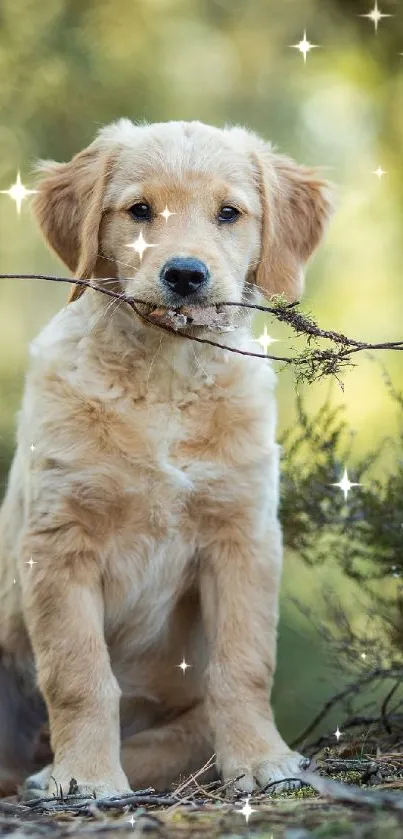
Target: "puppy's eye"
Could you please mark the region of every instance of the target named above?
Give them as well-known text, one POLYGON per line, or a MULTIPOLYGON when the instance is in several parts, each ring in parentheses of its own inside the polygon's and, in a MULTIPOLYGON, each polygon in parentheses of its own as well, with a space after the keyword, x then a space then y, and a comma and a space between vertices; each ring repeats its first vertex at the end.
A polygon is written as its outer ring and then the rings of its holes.
POLYGON ((221 208, 218 215, 218 220, 221 222, 232 222, 236 221, 240 214, 239 210, 234 207, 226 205, 221 208))
POLYGON ((133 218, 137 221, 150 221, 152 218, 152 212, 150 207, 147 203, 143 202, 138 202, 128 209, 133 218))

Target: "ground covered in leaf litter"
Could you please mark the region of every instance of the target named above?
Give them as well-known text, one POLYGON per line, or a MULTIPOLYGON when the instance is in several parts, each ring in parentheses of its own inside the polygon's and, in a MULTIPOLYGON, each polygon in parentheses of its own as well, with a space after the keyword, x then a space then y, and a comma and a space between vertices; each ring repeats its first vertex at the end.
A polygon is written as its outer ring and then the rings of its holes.
POLYGON ((0 836, 15 839, 122 839, 144 837, 159 839, 231 839, 242 837, 258 839, 403 839, 403 744, 395 738, 368 737, 368 731, 345 745, 331 746, 322 740, 308 777, 313 786, 305 786, 297 791, 276 794, 256 793, 249 798, 250 816, 241 812, 245 804, 245 796, 229 800, 224 785, 219 783, 203 785, 201 775, 190 778, 165 794, 157 794, 152 790, 139 791, 128 797, 98 801, 81 800, 73 796, 36 800, 20 803, 16 797, 0 799, 0 836))

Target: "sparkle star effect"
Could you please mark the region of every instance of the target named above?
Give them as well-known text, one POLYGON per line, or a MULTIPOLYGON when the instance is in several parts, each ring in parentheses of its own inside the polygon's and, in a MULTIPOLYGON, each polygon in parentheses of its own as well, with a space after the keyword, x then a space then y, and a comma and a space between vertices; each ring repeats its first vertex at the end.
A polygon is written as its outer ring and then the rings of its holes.
POLYGON ((381 166, 377 166, 379 167, 377 169, 372 171, 372 175, 373 174, 377 176, 379 180, 387 173, 385 170, 383 170, 381 166))
POLYGON ((379 22, 384 18, 388 18, 394 16, 390 14, 384 14, 379 10, 377 0, 375 0, 375 4, 373 9, 367 13, 359 16, 367 18, 374 23, 375 32, 377 32, 379 22))
POLYGON ((350 482, 349 477, 348 479, 347 469, 345 468, 342 479, 336 483, 332 483, 331 486, 339 487, 343 492, 345 501, 347 501, 348 493, 352 487, 361 486, 361 484, 354 482, 350 482))
POLYGON ((127 821, 130 823, 132 827, 134 827, 135 821, 135 819, 133 815, 132 815, 130 820, 127 821))
POLYGON ((267 327, 265 324, 263 333, 257 338, 258 343, 260 343, 266 353, 267 353, 268 347, 273 343, 278 341, 280 339, 272 338, 269 334, 268 336, 267 327))
POLYGON ((192 665, 190 665, 186 662, 184 656, 182 662, 178 665, 176 666, 181 669, 184 675, 186 671, 192 665))
POLYGON ((307 40, 306 34, 306 30, 304 30, 303 38, 298 44, 290 45, 290 48, 294 48, 299 50, 303 56, 304 60, 304 63, 306 63, 307 55, 311 49, 319 47, 318 45, 312 44, 307 40))
POLYGON ((20 172, 18 171, 15 183, 7 190, 0 190, 1 194, 5 194, 12 198, 16 202, 17 214, 20 215, 22 202, 28 195, 33 194, 37 192, 37 190, 28 189, 23 185, 21 181, 20 172))
POLYGON ((132 244, 127 245, 127 247, 131 248, 139 254, 140 262, 146 249, 153 247, 155 247, 158 245, 147 243, 143 236, 141 231, 138 237, 132 244))
POLYGON ((30 451, 33 452, 35 449, 35 445, 32 443, 30 447, 30 451))
POLYGON ((176 215, 176 213, 169 210, 167 206, 166 205, 164 211, 163 211, 158 214, 164 217, 166 222, 167 222, 170 216, 172 215, 176 215))
POLYGON ((340 731, 338 725, 335 732, 334 731, 334 735, 336 738, 337 742, 339 741, 340 737, 344 736, 342 735, 344 734, 340 731))
POLYGON ((36 561, 33 560, 32 556, 31 556, 29 561, 25 562, 30 566, 31 570, 33 566, 35 564, 37 564, 36 561))
POLYGON ((254 809, 250 807, 249 802, 250 798, 248 796, 245 801, 243 808, 239 811, 245 818, 247 824, 251 814, 256 811, 254 809))

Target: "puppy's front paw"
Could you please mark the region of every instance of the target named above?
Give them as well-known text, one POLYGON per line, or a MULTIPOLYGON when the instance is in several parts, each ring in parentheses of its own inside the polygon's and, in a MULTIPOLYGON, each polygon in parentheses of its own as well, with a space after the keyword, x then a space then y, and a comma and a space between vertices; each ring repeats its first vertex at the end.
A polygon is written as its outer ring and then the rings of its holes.
POLYGON ((303 779, 299 777, 310 762, 300 754, 289 750, 279 755, 269 755, 265 758, 255 761, 231 771, 227 770, 223 772, 224 780, 235 779, 228 789, 228 795, 231 796, 239 792, 250 794, 257 789, 275 793, 299 788, 303 779))
POLYGON ((48 787, 48 796, 59 795, 85 796, 89 799, 95 799, 115 797, 132 793, 123 771, 105 778, 92 779, 85 777, 73 775, 73 772, 59 771, 55 768, 50 779, 48 787))

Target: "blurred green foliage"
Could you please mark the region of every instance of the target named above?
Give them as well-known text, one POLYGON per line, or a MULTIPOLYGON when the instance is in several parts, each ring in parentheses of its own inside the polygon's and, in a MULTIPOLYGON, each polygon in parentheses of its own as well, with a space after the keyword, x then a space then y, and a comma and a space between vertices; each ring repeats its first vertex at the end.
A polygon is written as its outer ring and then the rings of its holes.
MULTIPOLYGON (((381 21, 378 30, 363 15, 369 11, 369 0, 114 0, 2 0, 0 7, 0 189, 7 190, 20 170, 23 182, 29 187, 31 166, 38 157, 66 160, 92 140, 98 127, 121 116, 142 120, 198 119, 221 126, 230 122, 249 126, 304 163, 320 166, 336 186, 337 212, 325 242, 308 273, 304 310, 311 311, 320 325, 368 341, 401 339, 403 302, 403 238, 401 234, 403 195, 403 9, 398 0, 384 0, 382 10, 394 16, 381 21), (304 32, 317 47, 304 59, 291 45, 299 42, 304 32), (372 173, 380 164, 387 174, 380 180, 372 173)), ((0 280, 0 481, 3 485, 13 446, 15 416, 21 395, 29 341, 66 300, 66 288, 38 282, 0 280)), ((381 437, 396 435, 396 414, 376 364, 361 354, 354 369, 344 374, 344 391, 336 384, 331 390, 331 405, 342 405, 351 428, 356 432, 350 461, 377 446, 381 437)), ((19 217, 9 196, 0 194, 0 272, 64 272, 60 262, 47 251, 25 201, 19 217)), ((326 651, 321 658, 286 601, 280 655, 280 687, 292 679, 303 687, 297 693, 299 730, 326 689, 318 687, 319 673, 326 669, 326 651)), ((280 429, 296 421, 295 386, 292 370, 282 371, 278 386, 280 429)), ((328 381, 305 388, 305 405, 314 412, 330 391, 328 381)), ((396 352, 381 356, 397 389, 403 385, 402 356, 396 352)), ((301 596, 313 597, 312 578, 293 565, 293 578, 301 596)), ((269 331, 283 342, 277 347, 293 349, 295 342, 285 327, 269 322, 269 331)), ((387 451, 379 458, 379 472, 389 467, 387 451)), ((255 329, 260 332, 266 320, 258 315, 255 329)), ((288 726, 294 710, 282 711, 288 726)))

